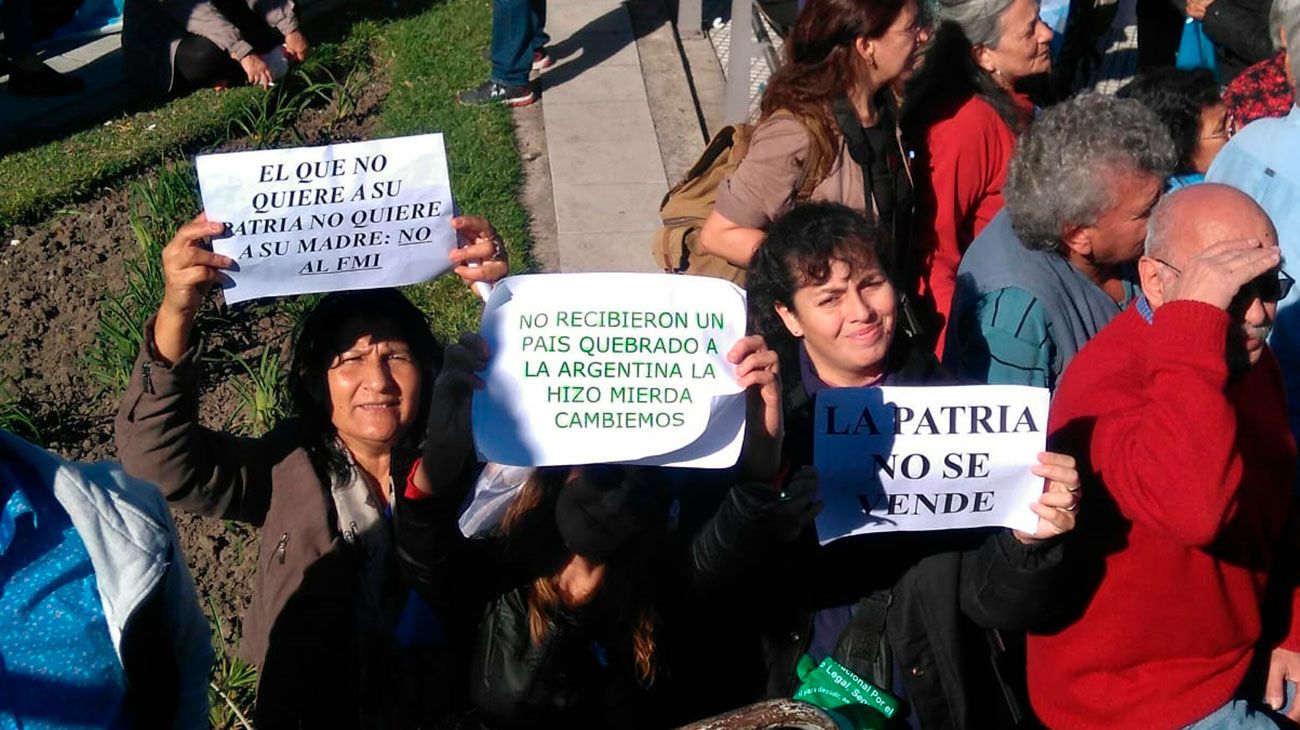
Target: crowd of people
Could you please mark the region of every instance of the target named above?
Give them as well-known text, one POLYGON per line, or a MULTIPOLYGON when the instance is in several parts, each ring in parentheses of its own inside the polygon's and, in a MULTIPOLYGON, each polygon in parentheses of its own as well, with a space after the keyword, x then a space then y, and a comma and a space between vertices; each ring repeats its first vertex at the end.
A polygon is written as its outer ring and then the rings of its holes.
MULTIPOLYGON (((1052 36, 1031 0, 806 0, 791 30, 743 160, 719 183, 713 209, 689 238, 687 257, 748 290, 749 330, 726 354, 749 401, 744 452, 731 470, 692 470, 601 463, 517 470, 477 460, 471 402, 492 353, 476 333, 444 346, 416 307, 395 289, 329 293, 295 331, 288 381, 295 417, 254 439, 202 426, 200 304, 234 262, 206 245, 225 228, 202 215, 180 228, 163 252, 164 287, 114 424, 120 466, 71 464, 0 432, 0 726, 196 727, 206 724, 207 628, 166 507, 256 526, 262 543, 240 653, 259 668, 256 728, 673 727, 722 714, 721 727, 784 727, 779 721, 744 725, 744 707, 794 695, 813 667, 830 659, 888 701, 888 714, 863 704, 826 708, 838 728, 1284 728, 1300 720, 1300 553, 1295 433, 1300 427, 1300 319, 1284 264, 1300 256, 1300 113, 1291 102, 1300 65, 1300 0, 1273 0, 1264 31, 1278 53, 1230 51, 1242 73, 1151 67, 1113 97, 1092 92, 1048 100, 1052 36), (819 540, 815 519, 823 504, 813 455, 814 401, 823 390, 905 385, 1016 384, 1051 390, 1048 450, 1035 455, 1037 529, 945 529, 819 540), (484 496, 504 509, 475 510, 484 496)), ((171 39, 152 67, 160 89, 265 72, 239 61, 262 48, 245 35, 195 33, 207 1, 188 5, 186 23, 149 25, 171 39)), ((488 220, 459 216, 453 272, 468 284, 498 281, 509 272, 503 245, 488 220)), ((544 3, 505 2, 529 30, 494 45, 487 101, 520 86, 495 71, 544 59, 544 3)), ((307 53, 289 4, 255 6, 285 46, 307 53)), ((1243 3, 1215 0, 1185 9, 1209 27, 1243 3)))

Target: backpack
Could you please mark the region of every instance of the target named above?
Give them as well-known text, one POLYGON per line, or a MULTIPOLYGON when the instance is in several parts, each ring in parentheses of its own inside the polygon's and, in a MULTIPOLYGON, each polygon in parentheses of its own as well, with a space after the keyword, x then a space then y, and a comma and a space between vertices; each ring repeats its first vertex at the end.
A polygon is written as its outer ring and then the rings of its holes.
MULTIPOLYGON (((734 173, 747 153, 753 137, 755 125, 739 124, 724 127, 711 140, 700 157, 681 180, 666 193, 660 205, 662 227, 655 233, 651 248, 654 259, 666 272, 717 277, 744 287, 746 271, 717 256, 703 252, 699 247, 699 231, 714 208, 719 185, 734 173)), ((832 140, 822 123, 800 116, 800 121, 808 131, 810 139, 801 175, 796 184, 795 203, 806 202, 814 190, 828 175, 834 160, 832 140)), ((789 112, 780 110, 772 116, 795 116, 789 112)))

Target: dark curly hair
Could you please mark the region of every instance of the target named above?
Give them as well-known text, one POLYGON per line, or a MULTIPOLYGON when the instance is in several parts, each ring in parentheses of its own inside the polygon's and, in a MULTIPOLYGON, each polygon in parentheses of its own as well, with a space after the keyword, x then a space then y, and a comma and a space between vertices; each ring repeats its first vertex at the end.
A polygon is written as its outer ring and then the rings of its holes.
MULTIPOLYGON (((425 392, 430 388, 442 364, 443 348, 432 333, 426 316, 395 288, 333 292, 322 298, 296 328, 288 385, 291 401, 307 439, 307 446, 314 465, 322 476, 345 478, 349 469, 349 460, 337 445, 326 378, 330 366, 338 352, 337 341, 340 326, 350 318, 373 324, 384 323, 394 325, 400 339, 410 347, 420 369, 425 392)), ((403 437, 398 447, 416 449, 422 435, 422 429, 414 426, 403 437)), ((415 423, 422 424, 428 419, 427 398, 422 398, 415 423)))
POLYGON ((877 39, 893 24, 908 0, 810 0, 800 11, 783 45, 784 64, 771 76, 761 101, 761 113, 764 118, 780 110, 786 110, 800 117, 815 119, 828 131, 838 131, 831 106, 835 99, 846 95, 857 72, 858 57, 853 48, 857 38, 877 39))
POLYGON ((1141 73, 1116 92, 1116 97, 1134 99, 1155 113, 1168 129, 1175 144, 1178 160, 1175 172, 1179 174, 1194 172, 1192 158, 1200 138, 1200 115, 1202 111, 1222 102, 1217 81, 1212 72, 1206 69, 1187 70, 1170 67, 1154 69, 1141 73))
POLYGON ((806 286, 818 286, 830 278, 833 261, 842 261, 848 264, 853 275, 867 268, 879 267, 886 272, 890 271, 888 234, 858 211, 837 203, 820 202, 797 205, 770 224, 765 238, 752 259, 748 270, 747 287, 751 329, 764 337, 770 347, 784 359, 791 357, 797 350, 797 340, 788 332, 774 307, 779 303, 793 311, 795 291, 806 286))

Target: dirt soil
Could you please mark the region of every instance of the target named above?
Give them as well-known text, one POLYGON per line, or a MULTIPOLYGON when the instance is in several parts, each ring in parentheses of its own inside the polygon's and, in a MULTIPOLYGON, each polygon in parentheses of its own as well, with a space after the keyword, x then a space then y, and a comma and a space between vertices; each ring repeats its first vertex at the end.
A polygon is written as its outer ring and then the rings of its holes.
MULTIPOLYGON (((68 458, 89 461, 116 458, 111 432, 120 394, 106 392, 90 375, 86 358, 98 329, 98 316, 104 293, 121 291, 125 262, 140 250, 129 224, 131 181, 127 180, 36 225, 15 227, 10 240, 0 242, 0 376, 12 384, 22 406, 34 419, 48 448, 68 458)), ((194 517, 173 510, 181 542, 197 584, 200 599, 231 650, 239 633, 240 619, 249 597, 259 549, 256 531, 249 526, 221 520, 194 517)), ((223 347, 250 361, 266 347, 279 348, 283 362, 287 360, 290 322, 270 304, 222 311, 220 316, 200 321, 209 355, 215 357, 223 347)), ((331 107, 307 110, 284 145, 312 145, 369 139, 377 119, 376 113, 388 87, 374 80, 362 87, 352 111, 339 120, 331 107)), ((217 428, 244 421, 232 382, 239 373, 224 356, 205 367, 201 409, 203 424, 217 428)), ((245 140, 235 140, 213 151, 234 151, 250 147, 245 140)))

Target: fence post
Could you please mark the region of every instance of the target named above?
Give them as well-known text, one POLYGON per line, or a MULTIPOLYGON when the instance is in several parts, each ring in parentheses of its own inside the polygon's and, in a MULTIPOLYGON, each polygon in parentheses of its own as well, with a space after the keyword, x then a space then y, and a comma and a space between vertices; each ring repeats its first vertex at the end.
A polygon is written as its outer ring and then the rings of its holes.
POLYGON ((752 0, 732 0, 731 9, 731 20, 730 47, 724 110, 727 123, 742 123, 748 121, 750 101, 750 69, 758 48, 753 29, 753 15, 752 0))
POLYGON ((702 0, 679 0, 678 13, 676 26, 680 37, 693 39, 702 37, 702 30, 704 22, 702 0))

